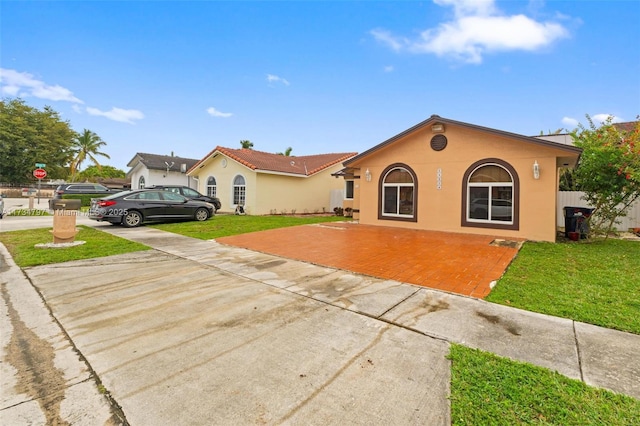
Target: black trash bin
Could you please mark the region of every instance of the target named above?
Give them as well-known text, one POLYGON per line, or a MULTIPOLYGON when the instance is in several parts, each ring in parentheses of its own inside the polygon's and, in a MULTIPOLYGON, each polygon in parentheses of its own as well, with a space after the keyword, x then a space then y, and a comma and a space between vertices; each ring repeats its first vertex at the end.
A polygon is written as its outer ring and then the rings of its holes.
POLYGON ((570 239, 570 233, 578 233, 581 239, 587 238, 589 231, 589 227, 587 219, 590 217, 594 209, 583 207, 578 207, 566 206, 562 209, 564 210, 565 224, 565 237, 570 239))

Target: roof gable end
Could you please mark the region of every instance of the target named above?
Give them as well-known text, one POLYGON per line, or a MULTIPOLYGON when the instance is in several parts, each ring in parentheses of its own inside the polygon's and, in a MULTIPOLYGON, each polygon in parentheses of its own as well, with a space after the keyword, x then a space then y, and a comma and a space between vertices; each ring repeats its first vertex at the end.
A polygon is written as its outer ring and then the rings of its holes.
POLYGON ((541 139, 476 125, 449 119, 434 114, 426 120, 394 136, 350 159, 343 163, 347 166, 380 150, 415 132, 433 125, 439 124, 465 127, 474 130, 493 134, 518 140, 523 142, 536 144, 563 150, 576 154, 580 154, 582 150, 576 147, 541 139))

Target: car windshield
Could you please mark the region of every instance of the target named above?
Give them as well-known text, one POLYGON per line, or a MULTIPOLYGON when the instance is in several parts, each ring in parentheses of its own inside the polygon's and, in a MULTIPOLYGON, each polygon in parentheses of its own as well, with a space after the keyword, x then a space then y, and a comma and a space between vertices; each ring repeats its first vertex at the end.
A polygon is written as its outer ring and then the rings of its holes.
POLYGON ((193 197, 197 197, 201 196, 201 194, 194 190, 190 188, 183 188, 183 193, 188 196, 193 197))

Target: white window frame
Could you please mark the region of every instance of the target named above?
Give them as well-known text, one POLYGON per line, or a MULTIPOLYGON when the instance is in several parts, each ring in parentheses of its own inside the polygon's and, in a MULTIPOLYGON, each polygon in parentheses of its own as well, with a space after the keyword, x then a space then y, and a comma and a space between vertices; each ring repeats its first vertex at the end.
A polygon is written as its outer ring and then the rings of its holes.
POLYGON ((206 187, 206 195, 210 197, 216 197, 217 191, 217 182, 214 176, 210 176, 207 178, 206 187), (213 179, 214 184, 213 185, 209 184, 211 179, 213 179))
POLYGON ((513 200, 514 190, 514 177, 510 171, 505 167, 497 163, 488 162, 478 165, 469 175, 467 182, 467 193, 466 218, 467 222, 506 225, 514 225, 515 209, 512 201, 511 210, 511 221, 499 220, 495 220, 491 219, 492 215, 493 202, 492 195, 494 187, 511 187, 511 200, 513 200), (488 188, 488 200, 487 204, 488 210, 487 215, 487 219, 483 219, 471 218, 471 206, 472 202, 471 193, 471 188, 476 188, 478 187, 488 188), (511 182, 471 182, 473 175, 480 169, 487 166, 496 166, 507 172, 511 179, 511 182))
POLYGON ((413 175, 409 170, 401 166, 394 167, 387 171, 383 177, 382 182, 382 195, 381 212, 381 216, 385 217, 408 218, 414 218, 416 213, 415 212, 416 208, 415 203, 415 183, 413 175), (408 187, 412 188, 412 196, 413 208, 411 214, 400 214, 400 204, 401 200, 400 193, 402 187, 408 187), (386 188, 396 188, 397 195, 396 210, 397 213, 391 213, 385 212, 385 200, 384 200, 386 188), (412 183, 386 183, 386 179, 389 174, 398 169, 401 169, 410 175, 412 179, 412 183))
POLYGON ((236 206, 240 205, 245 206, 246 202, 246 179, 243 175, 239 174, 234 177, 232 183, 232 205, 236 206), (242 185, 236 184, 236 181, 239 177, 242 179, 244 183, 242 185), (238 195, 236 199, 236 190, 238 190, 238 195))

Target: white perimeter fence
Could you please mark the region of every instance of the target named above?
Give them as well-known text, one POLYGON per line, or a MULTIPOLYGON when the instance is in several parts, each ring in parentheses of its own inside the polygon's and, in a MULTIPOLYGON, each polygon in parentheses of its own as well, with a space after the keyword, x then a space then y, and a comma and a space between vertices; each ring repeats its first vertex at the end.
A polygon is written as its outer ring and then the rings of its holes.
MULTIPOLYGON (((565 206, 574 207, 584 207, 591 208, 592 206, 582 199, 584 192, 574 191, 559 191, 557 198, 557 227, 564 227, 565 225, 564 213, 563 209, 565 206)), ((626 231, 630 228, 636 228, 640 227, 640 200, 636 200, 629 210, 627 216, 620 218, 621 222, 620 224, 616 224, 616 229, 620 231, 626 231)))

